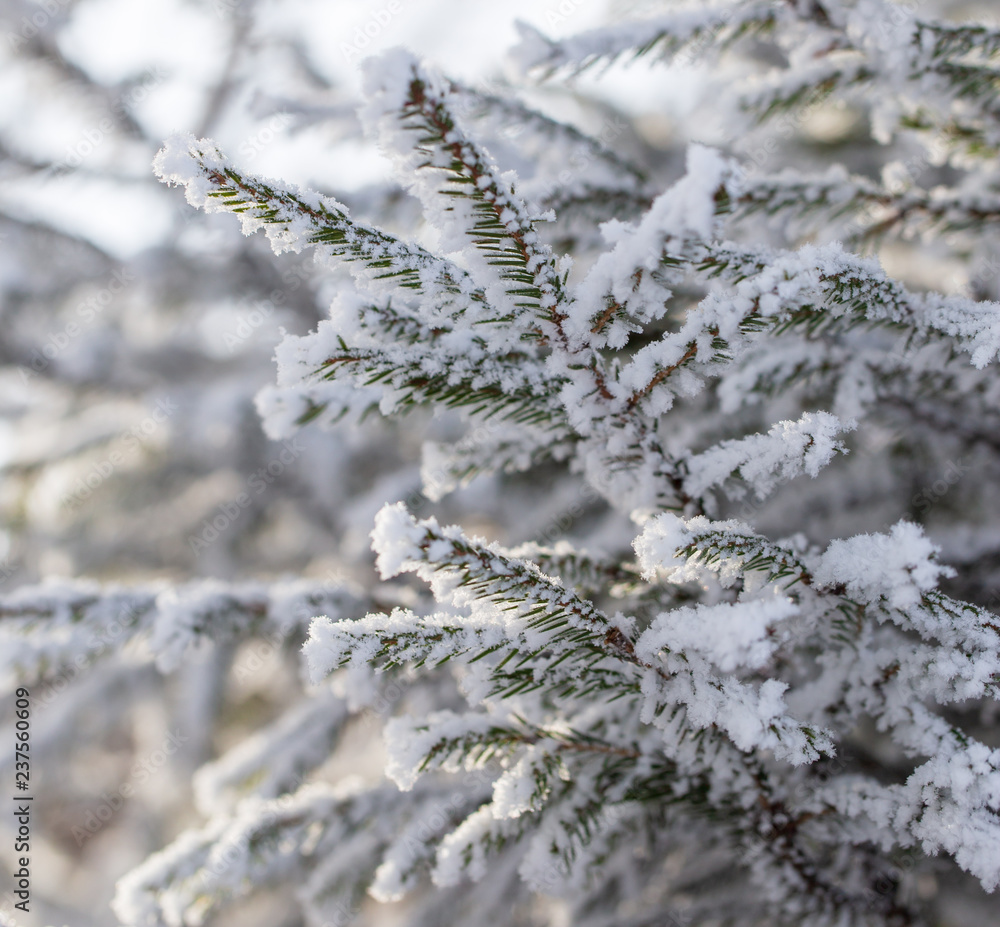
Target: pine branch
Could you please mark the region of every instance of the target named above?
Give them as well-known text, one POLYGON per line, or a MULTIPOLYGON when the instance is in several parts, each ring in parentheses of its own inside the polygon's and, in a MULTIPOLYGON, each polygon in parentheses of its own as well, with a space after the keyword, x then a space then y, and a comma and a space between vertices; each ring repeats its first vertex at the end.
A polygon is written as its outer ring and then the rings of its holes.
POLYGON ((295 790, 312 771, 326 761, 336 748, 348 718, 345 702, 328 690, 310 697, 271 724, 261 729, 216 760, 200 767, 193 781, 196 803, 204 815, 212 816, 224 811, 234 812, 239 801, 251 795, 267 800, 295 790))
POLYGON ((615 557, 601 557, 575 549, 565 540, 552 547, 531 543, 526 543, 510 550, 511 556, 533 562, 544 572, 559 578, 565 585, 585 597, 610 587, 619 590, 616 594, 625 595, 633 592, 643 585, 638 569, 634 565, 615 557))
POLYGON ((364 268, 354 276, 361 286, 419 292, 444 303, 456 302, 459 313, 469 303, 481 303, 484 298, 467 273, 453 263, 350 218, 347 208, 334 200, 284 184, 240 172, 209 140, 197 140, 190 136, 174 136, 156 156, 155 169, 162 182, 185 186, 188 202, 209 212, 232 212, 240 217, 245 235, 264 228, 276 253, 301 250, 310 244, 319 247, 327 254, 364 268))
POLYGON ((540 427, 527 427, 522 424, 509 424, 494 416, 458 441, 448 444, 428 442, 423 445, 421 473, 424 494, 433 501, 438 501, 457 488, 465 486, 478 476, 489 473, 513 473, 527 471, 546 462, 563 459, 572 454, 577 442, 576 437, 568 428, 558 437, 552 422, 545 423, 540 427))
POLYGON ((915 46, 926 48, 928 41, 933 43, 930 52, 932 59, 962 57, 973 53, 977 56, 988 59, 1000 56, 1000 30, 977 24, 959 24, 922 20, 916 20, 913 41, 915 46))
POLYGON ((438 223, 449 232, 450 240, 458 249, 470 244, 481 253, 495 283, 482 280, 488 297, 498 315, 493 321, 502 321, 522 336, 551 338, 550 323, 558 319, 563 283, 550 251, 540 241, 527 208, 508 175, 502 175, 490 157, 464 129, 454 110, 461 108, 461 98, 444 81, 426 71, 410 56, 401 52, 368 67, 365 90, 370 100, 366 118, 377 132, 384 150, 418 175, 415 187, 431 216, 440 216, 443 202, 447 202, 448 223, 438 223))
POLYGON ((284 637, 303 628, 318 610, 340 615, 363 607, 362 601, 352 589, 307 581, 286 583, 237 585, 206 581, 171 588, 164 585, 145 587, 103 587, 93 582, 73 581, 23 588, 0 600, 0 635, 3 676, 6 686, 53 678, 71 669, 73 673, 100 659, 109 657, 133 640, 146 640, 161 670, 176 669, 187 650, 201 640, 234 640, 252 634, 271 633, 284 637))
POLYGON ((600 257, 576 292, 576 301, 570 312, 570 332, 577 338, 585 338, 596 347, 623 348, 631 334, 663 316, 672 293, 670 287, 680 281, 688 267, 702 256, 705 240, 715 237, 732 195, 733 167, 713 151, 693 145, 688 151, 686 176, 657 199, 635 228, 622 229, 614 248, 600 257))
POLYGON ((745 38, 753 38, 770 31, 781 16, 782 6, 768 0, 760 2, 735 2, 678 10, 649 20, 624 23, 558 40, 550 39, 525 22, 518 22, 521 40, 514 53, 523 70, 540 70, 545 78, 560 72, 578 74, 600 63, 610 64, 626 56, 636 59, 653 54, 657 60, 670 61, 682 56, 691 62, 708 52, 726 48, 745 38))
MULTIPOLYGON (((461 103, 458 109, 464 118, 506 129, 510 142, 521 149, 527 148, 531 140, 530 154, 537 162, 548 153, 548 157, 572 166, 600 167, 602 179, 615 190, 639 195, 645 188, 647 180, 645 171, 617 151, 566 122, 560 121, 512 96, 482 91, 452 80, 448 87, 461 103), (512 136, 511 126, 518 128, 517 134, 512 136)), ((513 88, 503 88, 512 92, 513 88)))
POLYGON ((364 623, 320 621, 312 629, 305 651, 316 679, 338 666, 429 661, 478 651, 472 661, 483 660, 484 686, 482 697, 510 696, 543 688, 559 698, 581 698, 592 692, 606 692, 609 698, 635 697, 642 679, 643 718, 647 724, 671 706, 685 706, 689 723, 701 730, 715 728, 732 738, 741 750, 770 749, 794 763, 809 762, 831 747, 823 732, 785 718, 779 698, 765 686, 760 693, 734 679, 715 676, 706 665, 672 653, 662 664, 657 658, 658 646, 647 646, 640 655, 628 634, 634 620, 613 625, 592 603, 573 594, 529 562, 518 560, 495 546, 466 538, 456 527, 441 529, 433 519, 415 522, 401 506, 385 507, 379 515, 373 537, 383 577, 412 571, 431 585, 437 599, 474 607, 471 622, 435 617, 425 623, 410 613, 368 617, 364 623), (759 708, 763 723, 751 722, 759 708))
POLYGON ((344 375, 352 377, 359 386, 381 385, 387 398, 382 404, 383 414, 424 403, 467 410, 470 415, 488 419, 493 416, 522 424, 548 426, 558 431, 562 425, 562 411, 552 400, 551 389, 542 388, 516 363, 504 363, 495 357, 473 355, 464 363, 453 364, 449 369, 442 369, 443 352, 437 349, 397 351, 385 348, 350 348, 345 343, 322 362, 313 375, 328 381, 344 375))
MULTIPOLYGON (((258 887, 280 883, 292 878, 300 882, 309 909, 316 917, 333 916, 337 907, 324 904, 354 889, 360 871, 374 874, 381 853, 396 834, 396 821, 405 808, 399 793, 393 785, 381 782, 368 789, 309 784, 288 795, 268 801, 246 800, 232 819, 220 815, 199 831, 186 831, 165 850, 154 855, 118 883, 113 909, 122 921, 139 924, 160 923, 177 927, 217 911, 224 903, 245 896, 258 887)), ((430 800, 440 799, 439 791, 425 793, 430 800)))
POLYGON ((843 453, 847 449, 835 438, 838 433, 853 430, 853 423, 843 423, 828 413, 807 413, 797 421, 777 423, 767 434, 752 435, 742 439, 724 441, 701 453, 688 458, 685 462, 689 474, 685 482, 685 489, 692 497, 702 497, 710 487, 726 485, 738 472, 743 484, 727 489, 731 498, 741 498, 749 485, 759 500, 768 495, 780 484, 805 473, 815 478, 819 472, 838 452, 843 453))

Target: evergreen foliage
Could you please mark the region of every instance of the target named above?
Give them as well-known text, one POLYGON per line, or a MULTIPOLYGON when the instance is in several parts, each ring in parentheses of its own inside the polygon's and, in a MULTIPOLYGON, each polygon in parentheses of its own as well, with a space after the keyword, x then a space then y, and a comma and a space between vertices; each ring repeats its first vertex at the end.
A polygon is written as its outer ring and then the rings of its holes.
POLYGON ((155 173, 208 213, 235 213, 246 236, 263 230, 276 254, 311 250, 323 267, 346 269, 327 320, 279 345, 277 382, 256 400, 268 436, 282 440, 321 427, 345 429, 371 415, 426 424, 425 409, 459 417, 462 434, 425 444, 420 506, 387 499, 370 533, 382 584, 194 584, 170 588, 30 587, 2 600, 3 665, 9 685, 53 677, 89 648, 127 610, 126 639, 168 671, 206 636, 219 644, 269 632, 302 644, 307 693, 281 717, 197 772, 195 792, 207 824, 188 830, 120 881, 113 909, 131 927, 201 924, 224 905, 268 885, 292 884, 307 924, 379 921, 377 902, 405 901, 405 923, 626 925, 679 924, 899 925, 949 922, 925 886, 933 879, 978 902, 1000 884, 1000 762, 993 705, 1000 699, 1000 626, 990 594, 1000 536, 997 526, 999 305, 984 292, 929 289, 887 271, 893 247, 974 273, 996 241, 999 33, 984 26, 937 22, 880 0, 736 0, 686 6, 557 41, 526 27, 515 56, 534 81, 554 82, 631 58, 712 62, 746 78, 729 82, 729 117, 753 140, 775 141, 772 169, 698 143, 688 147, 683 174, 660 186, 653 171, 515 98, 458 84, 399 49, 365 60, 362 121, 423 213, 409 233, 389 234, 331 197, 251 174, 207 140, 178 134, 156 155, 155 173), (569 536, 505 545, 413 510, 491 474, 511 482, 547 479, 576 506, 569 536), (887 165, 878 178, 805 151, 796 131, 817 110, 866 121, 887 165), (323 770, 352 723, 384 728, 385 777, 332 780, 323 770), (932 485, 962 459, 945 507, 928 514, 914 488, 932 485), (902 151, 918 152, 920 168, 896 183, 902 151), (523 132, 497 136, 508 119, 523 132))

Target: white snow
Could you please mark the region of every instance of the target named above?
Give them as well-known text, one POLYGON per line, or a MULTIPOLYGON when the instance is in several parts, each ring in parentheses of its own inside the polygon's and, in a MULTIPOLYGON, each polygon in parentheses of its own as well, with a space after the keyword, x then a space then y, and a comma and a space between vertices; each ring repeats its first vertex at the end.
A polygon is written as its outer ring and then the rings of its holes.
POLYGON ((919 603, 923 593, 935 588, 940 578, 954 575, 954 569, 935 561, 939 548, 930 541, 919 526, 909 522, 898 522, 889 533, 868 534, 833 541, 819 560, 814 572, 816 581, 825 585, 845 584, 850 595, 866 603, 873 603, 883 598, 894 608, 907 609, 919 603))

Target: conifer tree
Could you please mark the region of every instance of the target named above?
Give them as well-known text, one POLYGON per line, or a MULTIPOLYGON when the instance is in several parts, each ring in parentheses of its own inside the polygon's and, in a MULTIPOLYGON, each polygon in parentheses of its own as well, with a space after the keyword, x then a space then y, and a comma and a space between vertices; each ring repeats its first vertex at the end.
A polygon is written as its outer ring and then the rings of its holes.
POLYGON ((368 585, 197 583, 175 587, 27 587, 4 601, 2 659, 11 685, 59 673, 126 612, 117 647, 131 640, 168 672, 205 638, 219 647, 264 633, 303 642, 304 692, 279 718, 199 769, 193 787, 203 819, 122 879, 112 907, 125 926, 198 925, 251 892, 289 885, 308 925, 379 922, 379 903, 402 901, 405 923, 629 925, 680 924, 897 925, 949 923, 948 903, 989 911, 1000 879, 1000 761, 994 717, 1000 682, 1000 620, 995 611, 999 315, 990 265, 1000 201, 995 162, 1000 144, 1000 31, 981 25, 946 23, 883 0, 733 0, 681 7, 557 40, 524 25, 515 55, 528 81, 546 88, 624 59, 698 62, 724 77, 717 116, 732 135, 726 147, 692 142, 674 176, 533 107, 513 89, 464 86, 399 48, 365 59, 361 121, 422 213, 384 201, 388 222, 368 222, 334 197, 250 173, 209 139, 177 134, 155 156, 155 174, 207 213, 233 213, 247 236, 264 233, 278 258, 308 252, 339 278, 328 318, 277 347, 277 380, 256 398, 266 433, 277 441, 381 418, 422 436, 423 496, 387 499, 370 528, 379 579, 368 585), (541 484, 566 503, 555 529, 507 545, 475 528, 475 488, 541 484), (355 731, 384 737, 384 776, 335 777, 330 770, 355 731), (822 118, 844 127, 837 144, 809 147, 802 127, 822 118), (467 485, 460 526, 424 510, 467 485), (451 440, 432 440, 428 409, 449 424, 451 440), (938 286, 908 268, 934 268, 938 286))

